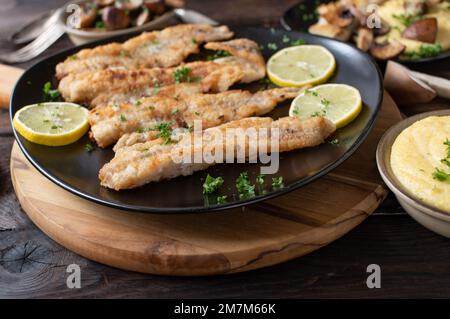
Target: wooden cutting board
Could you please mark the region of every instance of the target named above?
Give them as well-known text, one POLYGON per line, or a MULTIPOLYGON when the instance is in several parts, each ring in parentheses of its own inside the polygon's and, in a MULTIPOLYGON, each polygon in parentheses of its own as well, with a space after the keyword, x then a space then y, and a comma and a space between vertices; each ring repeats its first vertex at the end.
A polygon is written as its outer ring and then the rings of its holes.
POLYGON ((11 176, 17 196, 24 210, 37 226, 55 241, 85 257, 118 268, 146 273, 170 275, 212 275, 247 271, 275 264, 304 255, 332 242, 358 225, 375 210, 387 194, 378 174, 375 161, 375 150, 379 139, 386 129, 401 119, 401 115, 393 101, 386 93, 379 119, 369 137, 352 157, 330 174, 300 189, 283 196, 261 203, 225 212, 183 215, 160 215, 132 213, 101 206, 80 198, 55 185, 44 177, 27 161, 17 145, 13 146, 11 157, 11 176))

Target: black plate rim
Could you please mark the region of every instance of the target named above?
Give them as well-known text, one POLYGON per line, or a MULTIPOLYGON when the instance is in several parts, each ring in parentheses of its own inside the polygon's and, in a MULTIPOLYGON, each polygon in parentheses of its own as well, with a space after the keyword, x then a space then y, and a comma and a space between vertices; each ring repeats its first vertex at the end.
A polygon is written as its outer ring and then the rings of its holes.
MULTIPOLYGON (((397 58, 393 61, 406 65, 422 65, 429 62, 436 62, 450 58, 450 50, 447 50, 434 57, 430 57, 419 59, 414 60, 410 59, 401 59, 397 58)), ((293 30, 292 28, 286 20, 285 17, 289 11, 294 10, 297 6, 306 0, 301 0, 303 1, 298 2, 294 5, 288 8, 283 14, 280 18, 279 21, 282 26, 286 31, 295 32, 307 32, 305 31, 297 30, 293 30)), ((335 40, 339 42, 348 43, 345 41, 335 40)), ((355 46, 353 44, 352 46, 361 51, 364 52, 355 46)), ((374 60, 377 61, 383 62, 387 60, 374 60)), ((323 36, 315 35, 321 37, 323 36)), ((323 37, 326 38, 328 37, 323 37)))
MULTIPOLYGON (((48 172, 46 168, 37 163, 21 142, 19 135, 13 126, 13 101, 18 84, 39 65, 50 60, 68 56, 82 49, 105 43, 110 43, 122 37, 118 36, 92 42, 64 50, 39 61, 34 64, 22 74, 14 86, 10 101, 9 113, 10 121, 15 139, 21 150, 25 156, 38 171, 51 181, 71 193, 95 203, 117 209, 143 213, 168 214, 199 213, 216 212, 228 210, 254 204, 286 194, 308 184, 313 181, 319 179, 339 166, 353 154, 365 140, 372 129, 380 110, 383 99, 383 91, 382 74, 377 64, 371 56, 359 50, 358 51, 366 56, 377 72, 379 85, 380 89, 377 96, 379 102, 363 130, 351 147, 337 160, 329 164, 314 174, 281 189, 267 194, 256 196, 250 199, 239 200, 220 205, 206 206, 194 206, 182 208, 176 207, 158 208, 146 206, 122 204, 118 204, 104 200, 85 193, 81 190, 71 186, 48 172)), ((323 38, 331 42, 338 42, 342 45, 347 46, 354 50, 356 48, 347 43, 324 37, 314 35, 299 31, 288 31, 297 33, 302 36, 323 38)), ((269 29, 262 27, 240 27, 250 29, 269 29)), ((277 30, 287 32, 283 29, 277 30)), ((134 36, 131 33, 129 37, 134 36)))

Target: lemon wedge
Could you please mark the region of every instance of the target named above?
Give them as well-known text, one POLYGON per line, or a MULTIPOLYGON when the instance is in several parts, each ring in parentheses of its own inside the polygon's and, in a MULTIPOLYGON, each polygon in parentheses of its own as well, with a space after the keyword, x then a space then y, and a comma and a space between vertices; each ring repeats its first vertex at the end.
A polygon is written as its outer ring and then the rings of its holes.
POLYGON ((334 56, 324 47, 316 45, 301 45, 286 48, 279 51, 272 56, 267 63, 267 72, 270 80, 274 83, 280 86, 302 86, 308 84, 317 84, 325 82, 334 72, 336 65, 334 56))
POLYGON ((324 84, 304 91, 293 100, 289 112, 289 116, 296 116, 301 118, 305 118, 317 116, 324 116, 334 123, 337 128, 343 127, 351 122, 358 116, 362 109, 362 101, 361 96, 358 90, 351 86, 343 84, 324 84))
POLYGON ((50 146, 60 146, 70 144, 82 137, 86 133, 89 128, 88 117, 88 110, 78 104, 62 102, 49 102, 30 105, 24 107, 17 111, 13 120, 13 126, 23 137, 32 142, 39 144, 50 146))

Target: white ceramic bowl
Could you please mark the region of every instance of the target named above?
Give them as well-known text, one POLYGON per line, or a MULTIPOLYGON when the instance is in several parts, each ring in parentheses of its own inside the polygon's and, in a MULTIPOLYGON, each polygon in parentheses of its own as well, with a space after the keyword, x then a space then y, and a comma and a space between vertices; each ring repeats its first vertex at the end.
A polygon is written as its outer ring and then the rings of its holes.
POLYGON ((450 213, 428 205, 412 194, 404 187, 400 183, 393 173, 390 163, 392 145, 399 134, 405 129, 417 121, 430 116, 443 116, 450 115, 450 110, 440 110, 419 114, 408 118, 398 123, 392 127, 384 134, 379 143, 377 148, 376 157, 378 168, 382 178, 386 184, 394 194, 399 202, 406 212, 418 222, 427 228, 443 236, 450 238, 450 213))
POLYGON ((171 19, 175 16, 173 10, 168 11, 157 17, 157 18, 146 23, 141 26, 131 27, 125 29, 113 30, 110 31, 106 30, 95 31, 97 30, 89 30, 75 29, 68 26, 66 22, 69 15, 73 13, 73 11, 69 10, 69 5, 85 3, 87 0, 79 0, 77 1, 71 1, 59 9, 58 23, 68 35, 72 42, 76 45, 82 44, 96 40, 141 31, 145 31, 162 28, 168 26, 171 19))

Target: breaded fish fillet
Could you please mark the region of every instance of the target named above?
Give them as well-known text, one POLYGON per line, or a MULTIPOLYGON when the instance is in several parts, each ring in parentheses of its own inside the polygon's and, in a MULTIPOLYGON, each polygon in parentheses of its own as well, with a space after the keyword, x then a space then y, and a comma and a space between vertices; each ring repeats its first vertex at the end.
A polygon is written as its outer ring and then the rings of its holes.
MULTIPOLYGON (((144 131, 141 136, 147 138, 156 138, 157 132, 149 130, 160 122, 171 122, 171 128, 180 127, 193 127, 195 121, 201 121, 202 128, 208 128, 245 117, 263 115, 273 110, 278 103, 287 99, 293 98, 299 94, 302 88, 277 88, 258 92, 253 94, 247 91, 236 90, 215 94, 198 94, 177 98, 159 95, 141 99, 134 103, 126 103, 93 109, 89 114, 92 136, 100 147, 105 147, 115 142, 124 134, 139 131, 144 131)), ((121 142, 117 148, 136 140, 136 136, 126 136, 121 142)))
POLYGON ((151 95, 162 87, 182 82, 194 82, 200 85, 203 92, 219 92, 227 90, 230 86, 237 82, 246 83, 261 79, 265 76, 265 63, 257 44, 253 41, 246 39, 237 39, 229 41, 214 43, 209 43, 205 46, 216 50, 223 50, 228 52, 232 55, 212 61, 200 61, 188 63, 172 68, 149 68, 128 70, 124 69, 107 69, 95 72, 75 73, 70 74, 61 80, 58 88, 65 100, 73 102, 84 103, 94 106, 110 103, 116 103, 151 95))
POLYGON ((183 61, 188 55, 199 52, 199 45, 205 42, 225 40, 230 38, 234 35, 226 26, 212 27, 214 26, 195 24, 180 24, 160 31, 146 32, 123 43, 114 43, 98 46, 92 49, 84 49, 57 65, 56 70, 56 78, 61 79, 71 73, 100 70, 113 67, 137 68, 146 67, 169 67, 177 65, 183 61))
POLYGON ((235 156, 238 149, 245 149, 250 157, 255 155, 262 140, 269 146, 268 150, 272 150, 270 142, 271 128, 279 128, 279 133, 278 137, 279 147, 277 151, 282 152, 302 148, 315 146, 322 143, 329 135, 335 131, 335 125, 324 117, 313 117, 303 120, 293 117, 285 117, 275 121, 270 118, 252 117, 231 122, 212 128, 208 129, 201 133, 202 143, 193 143, 193 133, 185 133, 177 144, 165 144, 162 138, 144 143, 140 143, 119 150, 113 159, 100 170, 99 177, 102 186, 117 190, 134 188, 148 183, 192 174, 196 171, 202 170, 217 163, 213 161, 208 163, 204 160, 199 163, 173 160, 179 158, 184 151, 189 150, 203 154, 204 150, 217 149, 221 148, 225 155, 227 144, 231 143, 235 156), (236 139, 233 135, 234 141, 225 140, 218 143, 215 138, 217 133, 225 134, 227 128, 253 128, 258 129, 262 128, 268 130, 268 135, 259 135, 259 142, 249 146, 248 139, 236 139))

